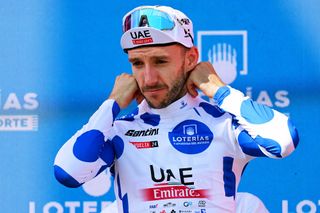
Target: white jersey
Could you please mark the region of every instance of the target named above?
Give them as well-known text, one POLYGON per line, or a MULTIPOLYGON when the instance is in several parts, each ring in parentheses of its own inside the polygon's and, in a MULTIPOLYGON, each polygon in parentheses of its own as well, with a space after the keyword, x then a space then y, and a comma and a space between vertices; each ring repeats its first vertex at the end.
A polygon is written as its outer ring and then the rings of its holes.
MULTIPOLYGON (((237 192, 236 195, 236 212, 234 213, 270 213, 263 203, 259 198, 252 194, 245 192, 237 192)), ((118 210, 117 203, 115 200, 114 202, 102 210, 101 213, 119 213, 118 210)))
POLYGON ((104 169, 111 166, 115 176, 115 190, 119 212, 130 213, 152 212, 173 213, 204 212, 208 213, 221 212, 235 212, 236 206, 235 198, 241 175, 246 164, 253 158, 263 156, 274 158, 281 158, 290 154, 296 147, 299 139, 296 129, 285 115, 255 102, 229 86, 225 86, 219 89, 213 100, 217 104, 211 104, 198 97, 193 98, 188 94, 163 109, 152 109, 144 100, 132 114, 116 119, 120 109, 115 100, 107 100, 102 105, 93 115, 87 124, 72 137, 59 151, 55 160, 55 175, 60 182, 69 187, 76 187, 93 178, 104 169))

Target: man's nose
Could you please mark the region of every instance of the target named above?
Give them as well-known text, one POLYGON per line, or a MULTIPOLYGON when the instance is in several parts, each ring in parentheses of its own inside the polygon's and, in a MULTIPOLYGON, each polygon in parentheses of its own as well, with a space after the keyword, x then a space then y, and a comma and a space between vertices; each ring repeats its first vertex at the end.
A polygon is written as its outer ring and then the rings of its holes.
POLYGON ((152 86, 157 85, 158 81, 158 74, 156 70, 157 69, 155 69, 150 65, 146 64, 144 75, 144 79, 146 87, 147 86, 152 86))

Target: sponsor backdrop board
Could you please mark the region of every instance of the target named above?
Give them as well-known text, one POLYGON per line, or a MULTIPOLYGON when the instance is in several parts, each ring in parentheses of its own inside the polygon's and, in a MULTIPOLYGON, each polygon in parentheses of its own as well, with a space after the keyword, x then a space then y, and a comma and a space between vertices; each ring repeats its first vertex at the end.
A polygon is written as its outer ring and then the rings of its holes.
POLYGON ((263 103, 289 115, 298 128, 301 140, 298 148, 295 153, 283 160, 265 159, 256 159, 249 164, 244 174, 239 190, 253 193, 262 199, 271 212, 319 212, 320 187, 319 183, 320 169, 319 145, 320 111, 320 39, 318 35, 320 31, 320 2, 316 0, 300 1, 214 1, 210 0, 196 1, 124 1, 120 2, 96 1, 43 1, 39 0, 17 1, 0 0, 0 164, 1 170, 0 193, 1 199, 0 206, 1 212, 21 213, 56 212, 98 212, 115 199, 111 177, 108 172, 103 173, 94 181, 76 189, 65 188, 54 179, 52 166, 55 155, 61 145, 78 129, 86 122, 89 117, 107 97, 112 88, 115 77, 122 72, 131 72, 126 54, 120 48, 119 41, 121 34, 121 20, 123 15, 132 8, 141 4, 162 4, 175 7, 185 12, 193 20, 195 27, 195 42, 199 48, 202 60, 211 62, 224 80, 259 102, 263 103))

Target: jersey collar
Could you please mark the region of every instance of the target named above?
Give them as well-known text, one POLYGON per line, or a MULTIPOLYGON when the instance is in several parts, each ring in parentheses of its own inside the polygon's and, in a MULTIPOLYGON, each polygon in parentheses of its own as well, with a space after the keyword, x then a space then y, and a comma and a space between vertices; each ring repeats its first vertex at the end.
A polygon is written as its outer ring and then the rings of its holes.
POLYGON ((140 110, 138 111, 142 112, 140 111, 148 112, 152 114, 157 114, 161 115, 162 118, 167 117, 172 117, 172 118, 178 115, 177 113, 178 113, 191 108, 196 107, 199 105, 199 101, 196 101, 200 98, 199 97, 193 98, 188 92, 187 94, 169 105, 170 106, 164 107, 166 108, 157 109, 150 107, 146 101, 144 99, 143 101, 139 106, 140 110))

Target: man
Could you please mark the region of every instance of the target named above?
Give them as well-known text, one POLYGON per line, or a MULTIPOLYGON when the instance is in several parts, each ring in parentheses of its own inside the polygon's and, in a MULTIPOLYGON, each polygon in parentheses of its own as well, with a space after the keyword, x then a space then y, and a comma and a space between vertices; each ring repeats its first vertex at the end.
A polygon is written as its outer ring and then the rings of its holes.
POLYGON ((170 7, 158 6, 142 6, 131 11, 123 17, 123 27, 124 33, 121 39, 122 48, 127 52, 129 60, 132 65, 132 75, 124 73, 117 77, 112 91, 109 97, 92 116, 87 124, 65 143, 56 156, 54 169, 57 180, 68 187, 77 187, 93 178, 107 167, 111 167, 115 177, 115 190, 119 212, 139 213, 144 212, 236 212, 236 192, 245 165, 253 158, 260 157, 282 158, 290 154, 296 148, 299 139, 295 128, 286 116, 265 106, 256 103, 237 90, 223 83, 210 63, 204 62, 198 63, 198 51, 193 42, 193 33, 192 22, 185 14, 170 7), (129 105, 135 99, 140 103, 133 113, 117 119, 118 112, 129 105), (216 104, 207 102, 198 97, 198 89, 216 104))

